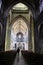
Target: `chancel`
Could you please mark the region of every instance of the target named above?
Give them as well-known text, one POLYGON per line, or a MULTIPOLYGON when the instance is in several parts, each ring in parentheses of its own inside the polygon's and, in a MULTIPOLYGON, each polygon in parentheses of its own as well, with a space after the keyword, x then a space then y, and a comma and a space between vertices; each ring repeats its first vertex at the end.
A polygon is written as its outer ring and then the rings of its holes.
POLYGON ((42 64, 43 65, 43 0, 0 0, 0 65, 41 65, 42 64), (16 50, 19 49, 19 52, 16 50))

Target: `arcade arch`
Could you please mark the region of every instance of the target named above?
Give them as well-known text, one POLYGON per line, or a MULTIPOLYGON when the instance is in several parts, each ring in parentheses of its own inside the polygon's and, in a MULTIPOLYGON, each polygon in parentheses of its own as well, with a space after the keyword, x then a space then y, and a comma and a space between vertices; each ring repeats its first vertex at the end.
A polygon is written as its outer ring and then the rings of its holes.
MULTIPOLYGON (((13 47, 13 44, 12 44, 11 45, 11 39, 12 37, 11 36, 12 32, 15 33, 14 37, 17 33, 21 32, 19 33, 23 33, 21 34, 25 37, 24 38, 26 37, 25 33, 27 33, 27 38, 24 40, 28 42, 27 48, 23 48, 26 50, 33 51, 34 53, 34 26, 33 19, 33 15, 31 11, 25 4, 21 3, 17 3, 16 6, 15 4, 13 8, 12 6, 12 8, 9 12, 9 14, 7 20, 6 34, 5 47, 5 51, 10 50, 14 50, 13 48, 12 49, 10 48, 13 47), (13 32, 12 30, 13 27, 13 32), (16 29, 16 33, 15 31, 16 29), (21 7, 21 5, 22 5, 22 6, 21 7), (12 24, 13 24, 13 25, 12 26, 12 24), (15 30, 14 31, 14 29, 15 29, 15 30), (25 32, 24 33, 24 31, 25 31, 25 32)), ((23 41, 23 45, 26 46, 24 43, 23 41)), ((18 35, 20 36, 22 35, 18 35)), ((13 39, 15 40, 15 38, 13 39)), ((22 36, 22 38, 23 38, 23 37, 22 36)), ((13 43, 13 40, 12 42, 13 43)), ((15 43, 16 43, 17 42, 15 42, 15 43)))

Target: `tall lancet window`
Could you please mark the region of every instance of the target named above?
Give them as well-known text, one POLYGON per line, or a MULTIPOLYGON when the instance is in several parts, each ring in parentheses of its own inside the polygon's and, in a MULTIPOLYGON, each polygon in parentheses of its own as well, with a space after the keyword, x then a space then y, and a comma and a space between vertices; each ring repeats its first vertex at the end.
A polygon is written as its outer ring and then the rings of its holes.
POLYGON ((43 0, 40 0, 40 6, 39 7, 41 13, 43 9, 43 0))
POLYGON ((1 10, 2 1, 3 0, 0 0, 0 8, 1 10))

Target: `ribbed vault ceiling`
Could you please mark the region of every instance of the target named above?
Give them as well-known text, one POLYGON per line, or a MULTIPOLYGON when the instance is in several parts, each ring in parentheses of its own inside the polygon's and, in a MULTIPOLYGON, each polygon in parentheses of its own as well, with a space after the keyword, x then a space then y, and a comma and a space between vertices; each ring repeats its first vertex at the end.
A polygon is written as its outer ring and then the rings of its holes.
POLYGON ((16 34, 19 32, 22 32, 23 34, 27 34, 26 33, 28 30, 27 26, 25 22, 22 18, 18 18, 12 26, 12 29, 15 35, 16 34))
POLYGON ((13 2, 15 4, 17 2, 22 1, 27 3, 36 8, 40 7, 39 6, 39 1, 41 0, 2 0, 3 6, 4 6, 4 10, 7 9, 13 2))
POLYGON ((28 10, 28 7, 22 3, 19 3, 13 6, 14 11, 15 10, 28 10))

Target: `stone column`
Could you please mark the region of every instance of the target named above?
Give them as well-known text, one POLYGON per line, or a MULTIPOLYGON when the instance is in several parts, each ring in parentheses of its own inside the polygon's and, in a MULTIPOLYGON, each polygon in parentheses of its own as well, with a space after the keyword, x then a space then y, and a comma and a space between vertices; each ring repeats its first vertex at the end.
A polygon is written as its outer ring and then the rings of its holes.
POLYGON ((34 21, 32 16, 32 18, 31 29, 32 41, 32 51, 35 52, 34 40, 34 21))
POLYGON ((3 19, 1 12, 0 14, 0 52, 2 49, 2 31, 3 27, 2 23, 3 19))
POLYGON ((30 50, 34 52, 35 52, 34 41, 34 25, 33 16, 30 16, 30 50))
POLYGON ((7 17, 3 17, 3 23, 2 21, 3 25, 3 29, 2 34, 2 38, 3 48, 5 52, 5 39, 6 33, 6 29, 7 17))
POLYGON ((8 15, 7 22, 6 29, 6 33, 5 44, 5 51, 11 50, 10 49, 10 33, 9 22, 10 20, 8 15))
POLYGON ((39 51, 39 44, 38 33, 38 27, 36 23, 35 24, 34 33, 35 45, 35 52, 38 53, 39 51))

